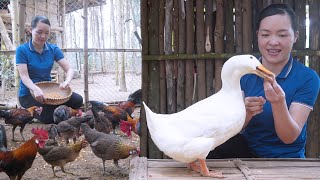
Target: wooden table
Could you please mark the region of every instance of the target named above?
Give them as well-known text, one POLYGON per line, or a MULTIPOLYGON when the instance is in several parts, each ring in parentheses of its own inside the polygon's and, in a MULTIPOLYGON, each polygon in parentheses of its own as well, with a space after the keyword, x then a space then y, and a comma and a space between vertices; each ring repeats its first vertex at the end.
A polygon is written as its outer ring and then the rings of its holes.
MULTIPOLYGON (((256 179, 273 180, 296 180, 304 179, 313 180, 320 179, 320 159, 276 159, 255 158, 251 159, 227 159, 207 160, 207 165, 209 169, 214 169, 222 172, 225 177, 224 180, 246 180, 244 179, 252 180, 256 179)), ((130 171, 129 180, 158 180, 156 179, 164 180, 195 180, 199 179, 204 180, 213 178, 203 177, 198 173, 192 171, 186 168, 186 164, 175 161, 171 159, 148 159, 144 157, 136 157, 130 161, 130 171)))

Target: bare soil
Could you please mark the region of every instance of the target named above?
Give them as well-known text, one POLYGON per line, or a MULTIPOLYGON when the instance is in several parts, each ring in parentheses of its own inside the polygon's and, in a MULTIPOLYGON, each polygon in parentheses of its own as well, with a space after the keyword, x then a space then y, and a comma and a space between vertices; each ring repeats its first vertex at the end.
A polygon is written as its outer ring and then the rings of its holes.
MULTIPOLYGON (((53 178, 53 174, 51 166, 45 162, 41 155, 37 154, 32 166, 25 174, 22 179, 27 180, 37 180, 54 179, 73 180, 77 179, 86 180, 124 180, 128 179, 129 175, 129 163, 133 156, 123 160, 119 160, 119 164, 122 169, 115 167, 112 160, 107 160, 105 164, 106 166, 106 173, 107 174, 103 175, 103 169, 102 160, 94 155, 89 145, 82 150, 79 157, 73 162, 69 163, 65 166, 65 170, 73 173, 77 175, 64 174, 59 167, 55 167, 56 176, 60 176, 60 178, 53 178)), ((11 125, 5 124, 3 119, 0 119, 0 123, 4 125, 6 130, 8 143, 8 149, 15 149, 25 142, 11 142, 12 135, 11 131, 12 129, 11 125)), ((32 136, 31 129, 34 127, 42 127, 44 128, 50 125, 38 123, 33 123, 31 124, 27 124, 24 130, 23 134, 26 139, 30 139, 32 136)), ((120 129, 116 129, 117 134, 120 134, 125 142, 132 145, 139 147, 139 137, 133 133, 133 137, 131 138, 127 137, 118 130, 120 129)), ((18 127, 15 132, 15 139, 22 140, 18 127)), ((0 180, 5 180, 9 179, 5 173, 0 173, 0 180)), ((134 113, 135 116, 139 115, 139 110, 136 109, 134 113)), ((60 138, 59 140, 59 144, 66 144, 60 138)), ((80 138, 81 139, 85 138, 82 135, 80 138)))

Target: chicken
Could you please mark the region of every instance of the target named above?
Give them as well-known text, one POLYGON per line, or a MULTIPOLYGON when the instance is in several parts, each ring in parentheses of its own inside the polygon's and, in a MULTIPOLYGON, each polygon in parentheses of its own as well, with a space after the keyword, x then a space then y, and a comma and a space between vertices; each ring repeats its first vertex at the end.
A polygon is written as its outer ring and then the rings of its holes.
POLYGON ((259 61, 253 55, 242 55, 235 56, 226 61, 223 66, 221 74, 222 82, 222 89, 215 94, 192 105, 180 112, 172 114, 159 114, 153 113, 145 103, 143 103, 145 108, 148 128, 152 139, 159 149, 168 156, 180 162, 188 163, 188 167, 204 176, 219 177, 223 177, 222 173, 210 171, 208 169, 205 160, 209 152, 241 131, 245 121, 246 111, 240 86, 240 78, 244 75, 250 73, 256 74, 270 81, 274 79, 273 73, 263 67, 259 61), (200 166, 196 164, 197 159, 200 166))
POLYGON ((67 163, 75 161, 75 160, 79 155, 81 150, 87 146, 88 142, 84 140, 71 145, 66 147, 64 146, 45 146, 45 147, 38 150, 39 153, 43 158, 46 162, 52 166, 53 176, 54 177, 58 177, 55 172, 54 169, 55 166, 60 166, 62 172, 74 175, 73 173, 65 171, 64 167, 67 163))
POLYGON ((120 120, 131 122, 135 121, 127 112, 117 107, 113 106, 109 106, 103 103, 104 102, 94 101, 89 101, 91 105, 91 108, 93 112, 98 112, 102 111, 112 124, 112 127, 115 135, 115 130, 116 126, 118 126, 120 122, 120 120))
POLYGON ((98 113, 94 113, 95 120, 94 125, 94 127, 97 131, 102 132, 108 134, 110 133, 112 129, 112 125, 110 121, 105 117, 103 112, 96 112, 98 113))
POLYGON ((106 134, 95 130, 90 128, 87 124, 83 123, 81 125, 81 130, 89 144, 94 154, 98 157, 102 159, 103 165, 103 174, 105 174, 105 161, 108 160, 113 160, 116 167, 117 167, 121 169, 119 165, 118 164, 118 160, 127 158, 131 155, 138 155, 139 151, 136 147, 125 144, 122 140, 121 137, 111 134, 106 134))
POLYGON ((20 180, 27 170, 31 167, 36 156, 39 148, 43 148, 48 138, 48 132, 43 129, 34 129, 33 127, 32 132, 34 135, 32 138, 16 149, 11 151, 1 152, 0 153, 0 172, 4 172, 9 176, 10 180, 20 180))
POLYGON ((32 121, 32 120, 36 115, 40 115, 42 111, 42 107, 33 106, 27 109, 13 109, 5 111, 4 110, 0 110, 0 117, 4 118, 6 124, 11 124, 12 126, 12 141, 15 141, 14 134, 14 132, 17 126, 20 126, 20 133, 22 137, 23 141, 25 141, 25 139, 23 135, 23 131, 26 124, 32 121))
POLYGON ((83 123, 88 121, 93 117, 90 115, 86 115, 82 117, 72 117, 66 120, 61 122, 58 124, 52 124, 49 128, 48 133, 49 131, 49 138, 55 140, 55 139, 58 135, 63 138, 65 139, 67 145, 69 142, 69 138, 72 138, 74 143, 75 143, 77 138, 79 135, 79 130, 81 123, 83 123))
POLYGON ((0 152, 3 151, 7 151, 7 140, 5 127, 1 124, 0 125, 0 152))
POLYGON ((142 90, 140 89, 138 89, 138 90, 131 94, 129 96, 127 100, 127 101, 122 102, 117 105, 117 107, 118 107, 123 110, 126 111, 132 118, 132 113, 133 113, 136 106, 136 105, 141 103, 142 94, 142 90))
POLYGON ((65 105, 61 105, 59 106, 54 110, 53 117, 54 123, 57 124, 74 116, 82 116, 83 113, 82 113, 81 109, 72 109, 72 108, 65 105))
POLYGON ((140 119, 133 119, 135 120, 130 122, 121 120, 120 125, 120 130, 124 133, 129 137, 131 137, 131 131, 140 136, 141 132, 140 119))

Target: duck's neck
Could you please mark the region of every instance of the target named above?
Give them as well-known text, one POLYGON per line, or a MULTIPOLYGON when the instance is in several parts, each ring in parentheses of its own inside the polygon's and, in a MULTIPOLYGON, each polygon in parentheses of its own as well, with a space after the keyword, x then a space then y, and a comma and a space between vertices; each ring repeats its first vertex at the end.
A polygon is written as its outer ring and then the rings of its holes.
POLYGON ((237 92, 241 93, 240 81, 240 77, 238 76, 233 75, 232 77, 232 75, 227 77, 226 76, 222 78, 222 89, 227 92, 237 92))

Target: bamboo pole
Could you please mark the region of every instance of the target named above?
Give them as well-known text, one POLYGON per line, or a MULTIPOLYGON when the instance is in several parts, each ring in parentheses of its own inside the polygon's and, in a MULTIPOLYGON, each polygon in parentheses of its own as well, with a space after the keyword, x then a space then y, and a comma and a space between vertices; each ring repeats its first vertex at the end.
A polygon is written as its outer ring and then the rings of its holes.
MULTIPOLYGON (((160 89, 160 113, 167 113, 167 105, 166 100, 167 96, 166 85, 166 65, 165 61, 161 61, 159 65, 160 71, 160 85, 159 83, 160 89)), ((164 55, 165 54, 164 51, 164 28, 165 14, 164 10, 165 4, 165 0, 160 0, 159 3, 160 3, 159 12, 159 27, 162 27, 160 28, 159 29, 159 53, 160 55, 164 55)))
MULTIPOLYGON (((166 65, 166 82, 167 88, 166 86, 167 94, 167 109, 168 113, 172 113, 176 112, 176 108, 175 104, 176 104, 175 94, 175 90, 173 76, 174 67, 173 61, 165 61, 166 65)), ((173 0, 166 0, 165 9, 165 28, 164 26, 165 32, 165 40, 164 38, 165 44, 165 54, 168 55, 172 54, 172 16, 173 4, 173 0)))
POLYGON ((242 6, 243 0, 236 0, 235 3, 235 37, 238 37, 235 40, 236 52, 238 53, 242 52, 243 48, 242 49, 243 44, 242 29, 243 20, 242 19, 242 6))
MULTIPOLYGON (((223 0, 218 0, 216 1, 217 5, 217 13, 216 18, 217 16, 216 24, 215 33, 214 39, 215 37, 215 52, 218 53, 223 53, 224 43, 223 39, 224 37, 224 17, 223 0)), ((221 77, 221 71, 223 63, 224 62, 223 59, 216 59, 215 62, 215 92, 219 91, 220 90, 222 86, 221 77)))
MULTIPOLYGON (((186 0, 186 53, 190 55, 194 54, 194 15, 193 4, 193 0, 186 0)), ((194 63, 193 58, 189 58, 186 62, 186 73, 185 78, 186 76, 185 96, 185 107, 192 105, 193 101, 194 100, 190 97, 193 97, 193 90, 194 84, 193 80, 194 70, 194 63)))
MULTIPOLYGON (((244 53, 207 53, 205 54, 181 54, 165 55, 159 56, 161 55, 149 55, 143 56, 142 60, 144 61, 159 60, 183 60, 187 61, 189 59, 196 59, 194 60, 203 59, 211 59, 209 60, 218 59, 224 59, 229 58, 236 55, 246 54, 244 53)), ((292 53, 293 56, 320 56, 320 50, 317 50, 305 49, 303 50, 293 50, 292 53)), ((260 53, 258 52, 252 52, 251 55, 260 56, 260 53)))
MULTIPOLYGON (((298 0, 294 0, 294 10, 296 14, 297 18, 298 24, 299 37, 294 45, 294 49, 301 50, 305 48, 306 44, 306 6, 306 2, 304 1, 298 0)), ((305 56, 299 56, 299 61, 304 64, 305 64, 305 56)))
MULTIPOLYGON (((204 1, 200 0, 201 1, 196 1, 196 49, 197 53, 203 54, 205 51, 204 47, 205 45, 204 34, 205 36, 204 25, 204 1)), ((197 95, 197 101, 201 100, 205 98, 206 98, 206 79, 205 74, 206 76, 205 68, 206 70, 205 64, 205 60, 199 60, 197 61, 196 62, 196 69, 197 75, 196 79, 197 95)))
POLYGON ((248 53, 252 52, 252 36, 253 32, 252 29, 252 11, 251 0, 243 0, 243 11, 242 15, 243 19, 242 30, 242 37, 243 37, 242 41, 243 53, 248 53))
POLYGON ((88 1, 83 1, 83 16, 82 16, 84 21, 83 25, 84 31, 84 49, 83 47, 84 55, 84 93, 85 105, 85 109, 87 106, 87 104, 89 100, 88 83, 88 47, 88 1))
MULTIPOLYGON (((205 49, 206 53, 212 53, 214 48, 213 34, 213 30, 215 27, 215 12, 212 11, 214 11, 213 8, 214 3, 213 0, 207 0, 205 6, 205 49)), ((206 97, 210 96, 211 95, 214 93, 214 62, 206 59, 205 62, 205 69, 206 75, 205 73, 206 79, 206 97)))
MULTIPOLYGON (((181 111, 181 110, 185 109, 185 71, 185 61, 181 60, 178 60, 177 67, 177 112, 181 111)), ((179 28, 178 26, 179 34, 179 41, 178 52, 179 54, 187 52, 186 51, 186 30, 185 32, 186 26, 186 16, 185 1, 183 0, 178 0, 179 4, 178 8, 177 9, 179 13, 177 14, 179 15, 178 20, 179 28)), ((176 47, 175 50, 176 52, 176 47)))

